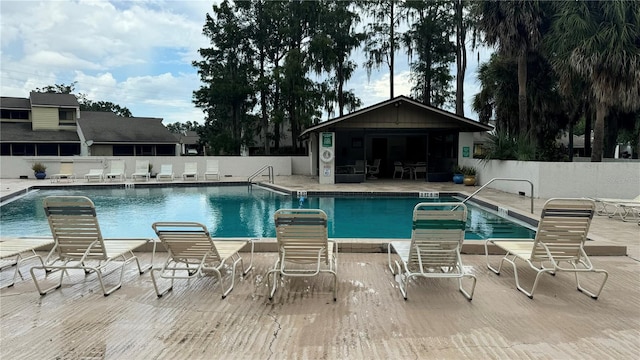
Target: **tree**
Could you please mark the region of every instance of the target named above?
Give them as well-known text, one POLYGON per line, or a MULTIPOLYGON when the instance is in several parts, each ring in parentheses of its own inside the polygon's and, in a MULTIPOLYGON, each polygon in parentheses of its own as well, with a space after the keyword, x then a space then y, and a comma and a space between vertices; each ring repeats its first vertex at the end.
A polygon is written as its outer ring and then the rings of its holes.
POLYGON ((339 115, 343 117, 345 107, 352 109, 359 107, 362 103, 351 94, 344 90, 345 83, 350 79, 357 65, 348 58, 350 54, 365 38, 365 34, 355 31, 355 26, 359 21, 359 16, 351 10, 352 2, 348 1, 337 1, 333 0, 321 2, 319 26, 309 45, 310 60, 316 73, 320 75, 323 71, 329 74, 328 84, 333 89, 338 105, 339 115), (356 99, 356 103, 347 103, 347 99, 356 99))
POLYGON ((456 64, 456 114, 460 116, 464 116, 464 82, 467 65, 466 40, 466 36, 473 23, 472 17, 468 15, 470 5, 468 0, 453 0, 455 34, 456 40, 455 44, 456 64))
POLYGON ((359 4, 364 10, 374 21, 366 25, 364 52, 367 58, 364 65, 370 78, 373 68, 379 68, 382 64, 386 64, 389 70, 390 85, 390 98, 394 98, 394 80, 395 54, 398 50, 400 46, 400 41, 402 34, 396 30, 400 25, 401 20, 403 17, 402 8, 397 6, 398 0, 379 0, 375 1, 364 1, 359 4))
POLYGON ((558 10, 553 22, 552 31, 554 50, 558 52, 558 62, 570 65, 575 71, 586 79, 596 104, 596 119, 594 127, 594 139, 591 162, 601 162, 603 157, 605 120, 611 109, 633 111, 640 108, 640 1, 600 1, 594 2, 564 1, 556 4, 558 10))
POLYGON ((404 33, 403 40, 408 49, 409 59, 416 58, 410 64, 415 85, 412 89, 412 94, 423 103, 430 106, 441 107, 450 101, 452 97, 451 84, 452 78, 449 68, 454 59, 454 45, 449 38, 453 30, 451 4, 445 1, 406 1, 403 5, 407 8, 409 21, 414 21, 409 30, 404 33))
MULTIPOLYGON (((85 111, 112 112, 121 117, 132 117, 131 111, 127 108, 111 102, 105 101, 99 101, 95 102, 87 98, 85 94, 79 93, 76 97, 80 106, 80 110, 85 111)), ((32 91, 46 93, 71 94, 75 91, 75 86, 77 82, 73 82, 67 86, 65 83, 59 84, 49 85, 42 88, 37 88, 32 91)))
POLYGON ((202 33, 210 39, 212 47, 199 49, 199 54, 205 60, 193 62, 204 85, 194 93, 194 103, 205 112, 205 128, 202 133, 214 151, 232 154, 240 154, 242 146, 247 145, 252 135, 250 124, 256 119, 250 113, 255 104, 254 80, 257 72, 253 61, 254 51, 250 42, 250 23, 239 15, 227 0, 217 6, 213 5, 213 16, 207 14, 202 33))
POLYGON ((200 123, 188 121, 186 122, 178 122, 167 124, 166 127, 169 131, 176 134, 180 134, 184 132, 185 131, 198 131, 201 127, 200 123))
POLYGON ((506 55, 517 58, 518 70, 518 100, 519 132, 521 137, 526 137, 530 128, 527 103, 527 56, 530 51, 536 48, 540 40, 540 27, 541 15, 538 0, 492 1, 477 2, 475 9, 478 13, 478 28, 484 33, 486 42, 493 46, 498 45, 498 50, 506 55))

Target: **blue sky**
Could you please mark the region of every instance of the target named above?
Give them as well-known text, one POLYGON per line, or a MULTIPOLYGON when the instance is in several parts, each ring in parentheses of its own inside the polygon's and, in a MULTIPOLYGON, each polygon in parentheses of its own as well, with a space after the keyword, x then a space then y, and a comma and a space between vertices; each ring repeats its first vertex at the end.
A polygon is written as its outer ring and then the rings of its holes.
MULTIPOLYGON (((197 49, 209 46, 208 39, 201 34, 207 12, 211 13, 213 1, 183 0, 98 1, 94 0, 14 1, 0 0, 0 92, 2 96, 27 97, 31 90, 49 85, 76 82, 76 93, 84 93, 93 101, 110 101, 129 108, 135 116, 164 118, 163 124, 190 121, 203 122, 203 113, 192 104, 192 92, 201 86, 195 67, 190 62, 200 59, 197 49)), ((359 66, 346 88, 352 90, 368 106, 389 98, 389 76, 387 70, 376 71, 368 78, 365 69, 359 66)), ((465 88, 465 115, 476 120, 477 116, 470 108, 471 98, 480 89, 476 79, 477 51, 469 56, 465 88)), ((406 53, 397 55, 398 66, 395 71, 395 95, 409 95, 410 86, 406 53)), ((352 55, 361 66, 365 58, 359 50, 352 55)), ((481 61, 487 58, 489 52, 484 49, 480 51, 481 61)))

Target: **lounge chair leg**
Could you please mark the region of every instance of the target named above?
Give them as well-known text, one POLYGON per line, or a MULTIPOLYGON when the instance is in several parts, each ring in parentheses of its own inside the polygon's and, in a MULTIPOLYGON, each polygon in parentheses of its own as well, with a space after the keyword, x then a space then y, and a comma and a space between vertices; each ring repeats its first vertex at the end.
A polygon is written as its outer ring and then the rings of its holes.
POLYGON ((477 280, 475 276, 470 274, 466 274, 459 278, 458 277, 459 285, 459 289, 462 294, 470 301, 472 301, 475 288, 477 280), (462 280, 463 277, 468 277, 472 279, 471 291, 467 292, 463 287, 462 280))
POLYGON ((604 276, 603 280, 596 294, 588 290, 581 286, 579 280, 578 276, 578 272, 575 273, 575 275, 577 286, 577 290, 591 297, 592 299, 597 300, 608 278, 608 272, 604 270, 595 269, 591 272, 600 273, 604 275, 604 276))

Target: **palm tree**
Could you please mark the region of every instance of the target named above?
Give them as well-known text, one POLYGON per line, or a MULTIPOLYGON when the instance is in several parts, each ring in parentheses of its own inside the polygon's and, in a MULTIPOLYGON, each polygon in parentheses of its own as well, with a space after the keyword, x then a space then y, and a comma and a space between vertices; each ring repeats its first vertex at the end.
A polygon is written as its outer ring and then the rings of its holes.
POLYGON ((529 128, 526 85, 527 81, 527 55, 529 51, 536 48, 540 39, 540 31, 541 13, 537 0, 492 1, 476 2, 476 8, 478 19, 478 29, 485 34, 485 41, 492 46, 498 45, 498 50, 505 55, 516 57, 518 66, 518 96, 519 132, 521 136, 526 136, 529 128))
POLYGON ((594 139, 591 162, 601 162, 603 155, 605 118, 610 109, 615 108, 630 111, 640 108, 640 1, 600 1, 594 2, 564 1, 557 4, 558 10, 552 26, 553 46, 557 52, 558 61, 567 63, 586 79, 596 103, 596 119, 594 127, 594 139))

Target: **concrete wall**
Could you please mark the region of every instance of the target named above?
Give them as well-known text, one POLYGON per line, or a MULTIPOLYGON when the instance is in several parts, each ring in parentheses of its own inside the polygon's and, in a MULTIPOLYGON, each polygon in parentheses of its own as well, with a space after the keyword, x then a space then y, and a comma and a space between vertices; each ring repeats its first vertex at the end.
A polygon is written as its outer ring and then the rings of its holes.
POLYGON ((291 157, 287 156, 271 156, 249 157, 227 156, 212 157, 194 156, 167 156, 161 157, 147 156, 133 157, 129 156, 121 157, 100 157, 96 156, 86 157, 77 156, 71 157, 36 157, 4 156, 0 159, 0 178, 15 179, 25 176, 33 180, 34 176, 31 166, 35 162, 43 162, 47 168, 47 175, 55 174, 60 170, 60 161, 73 161, 76 178, 82 178, 90 169, 103 168, 108 171, 110 160, 115 159, 125 160, 127 177, 134 171, 136 160, 149 160, 153 166, 152 173, 158 173, 162 164, 172 164, 175 175, 179 177, 183 171, 185 162, 197 162, 200 177, 206 169, 206 158, 214 158, 219 160, 219 168, 221 177, 227 176, 238 177, 248 177, 266 165, 271 165, 274 169, 274 175, 278 176, 303 175, 310 175, 309 159, 304 156, 291 157))
MULTIPOLYGON (((640 161, 622 160, 596 163, 586 162, 562 162, 508 161, 494 160, 485 162, 475 159, 461 157, 458 164, 474 166, 478 171, 478 186, 484 185, 493 178, 513 178, 526 179, 534 183, 534 197, 550 198, 555 197, 590 197, 633 198, 640 194, 640 161)), ((206 157, 199 156, 135 157, 37 157, 4 156, 0 158, 0 178, 16 179, 22 176, 34 177, 31 165, 36 161, 43 162, 47 167, 48 175, 57 173, 60 168, 60 161, 73 160, 76 177, 81 178, 93 168, 108 168, 110 159, 123 159, 126 163, 126 174, 130 175, 134 169, 136 160, 149 160, 153 167, 152 173, 159 172, 161 164, 172 164, 175 174, 179 177, 183 171, 185 162, 197 162, 199 173, 203 174, 206 168, 206 157)), ((275 176, 304 175, 311 175, 314 161, 306 156, 267 156, 253 157, 221 156, 212 158, 218 159, 221 176, 248 177, 265 165, 273 166, 275 176)), ((512 193, 525 192, 526 196, 530 196, 530 185, 525 182, 512 182, 496 181, 488 187, 512 193)))
MULTIPOLYGON (((588 162, 548 162, 493 160, 485 162, 477 159, 462 159, 459 164, 475 166, 478 171, 478 186, 483 185, 495 178, 513 178, 526 179, 534 183, 534 197, 550 198, 555 197, 597 197, 620 198, 633 198, 640 194, 640 162, 627 160, 594 163, 588 162)), ((530 185, 525 182, 515 182, 497 181, 488 186, 492 188, 512 193, 525 192, 526 196, 530 195, 530 185)))

